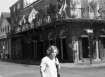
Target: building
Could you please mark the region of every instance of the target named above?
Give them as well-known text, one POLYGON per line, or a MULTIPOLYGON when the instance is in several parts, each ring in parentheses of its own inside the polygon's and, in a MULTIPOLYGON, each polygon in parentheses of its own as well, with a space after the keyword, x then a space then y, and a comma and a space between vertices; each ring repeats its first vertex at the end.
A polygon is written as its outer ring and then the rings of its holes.
POLYGON ((13 59, 30 60, 39 60, 44 56, 46 55, 46 49, 51 45, 56 45, 59 49, 59 53, 58 57, 60 61, 69 62, 82 62, 86 60, 87 59, 101 60, 105 58, 104 52, 104 35, 105 29, 104 24, 105 26, 104 19, 104 9, 100 11, 101 6, 100 5, 102 4, 104 8, 103 2, 104 0, 57 0, 45 0, 47 1, 41 0, 32 0, 32 2, 29 1, 31 0, 20 0, 10 7, 12 24, 12 32, 13 34, 11 35, 12 49, 11 49, 12 54, 11 54, 13 59))
POLYGON ((22 31, 20 29, 21 25, 20 27, 20 21, 18 20, 22 19, 23 15, 22 11, 23 9, 23 0, 18 0, 15 4, 10 7, 11 17, 11 24, 12 22, 11 29, 11 48, 12 46, 11 53, 12 56, 10 57, 13 59, 17 58, 18 59, 22 58, 21 57, 20 52, 20 50, 18 46, 19 41, 14 42, 15 37, 18 37, 13 35, 15 34, 20 31, 22 31), (17 55, 15 55, 16 52, 17 55))
POLYGON ((2 12, 1 14, 0 25, 0 54, 2 52, 4 56, 5 59, 10 58, 11 58, 11 41, 10 37, 11 29, 11 22, 10 13, 6 12, 2 12))

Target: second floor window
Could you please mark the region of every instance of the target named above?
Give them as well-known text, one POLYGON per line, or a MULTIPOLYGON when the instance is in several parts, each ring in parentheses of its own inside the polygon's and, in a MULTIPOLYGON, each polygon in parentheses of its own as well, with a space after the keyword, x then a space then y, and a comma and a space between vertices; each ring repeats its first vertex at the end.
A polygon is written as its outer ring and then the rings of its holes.
POLYGON ((4 33, 4 29, 3 27, 3 31, 4 33))
POLYGON ((14 13, 15 11, 15 6, 13 9, 14 13))
POLYGON ((20 3, 18 3, 17 8, 18 9, 20 9, 20 3))
POLYGON ((6 31, 6 26, 5 28, 5 33, 6 31))
POLYGON ((48 14, 48 12, 49 4, 45 6, 46 10, 46 14, 48 14))
POLYGON ((62 2, 62 0, 57 0, 57 2, 62 2))
POLYGON ((60 4, 58 4, 58 9, 60 9, 62 5, 60 4))
POLYGON ((8 27, 8 32, 9 30, 9 25, 8 27))
POLYGON ((2 29, 1 27, 1 31, 2 33, 2 29))

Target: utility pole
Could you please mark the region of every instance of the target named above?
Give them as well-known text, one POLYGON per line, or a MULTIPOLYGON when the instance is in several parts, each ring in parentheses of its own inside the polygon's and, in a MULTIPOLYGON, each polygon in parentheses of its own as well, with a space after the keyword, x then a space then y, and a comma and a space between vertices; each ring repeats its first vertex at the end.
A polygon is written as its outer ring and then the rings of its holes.
POLYGON ((89 40, 89 50, 90 60, 90 64, 92 64, 92 60, 91 53, 91 34, 89 32, 88 36, 89 40))
POLYGON ((89 46, 89 50, 90 60, 90 64, 92 64, 92 55, 91 57, 92 53, 91 55, 91 48, 92 38, 91 34, 92 36, 93 30, 92 29, 88 29, 86 30, 88 34, 89 46))

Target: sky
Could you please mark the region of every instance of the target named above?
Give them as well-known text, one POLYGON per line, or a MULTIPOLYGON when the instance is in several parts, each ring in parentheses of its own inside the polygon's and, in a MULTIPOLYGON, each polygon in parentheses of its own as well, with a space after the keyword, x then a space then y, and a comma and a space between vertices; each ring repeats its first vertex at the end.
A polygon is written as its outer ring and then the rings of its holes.
POLYGON ((0 0, 0 15, 2 11, 3 12, 10 12, 10 9, 9 9, 12 5, 18 1, 19 0, 0 0))

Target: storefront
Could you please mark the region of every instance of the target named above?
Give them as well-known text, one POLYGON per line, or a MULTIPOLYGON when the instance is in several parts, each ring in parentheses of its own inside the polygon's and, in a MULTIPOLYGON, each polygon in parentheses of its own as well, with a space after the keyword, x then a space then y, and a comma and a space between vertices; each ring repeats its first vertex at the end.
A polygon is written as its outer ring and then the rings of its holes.
POLYGON ((24 32, 17 33, 13 39, 12 42, 12 56, 15 56, 12 58, 23 59, 34 59, 39 60, 46 55, 46 49, 51 45, 56 45, 59 49, 59 55, 57 56, 61 62, 70 62, 74 63, 83 62, 91 57, 91 59, 98 60, 103 60, 105 57, 105 38, 105 29, 104 25, 105 25, 104 21, 100 20, 92 20, 74 19, 67 19, 65 20, 61 20, 57 21, 41 26, 34 28, 24 32), (92 33, 90 34, 86 31, 88 30, 92 30, 92 33))

